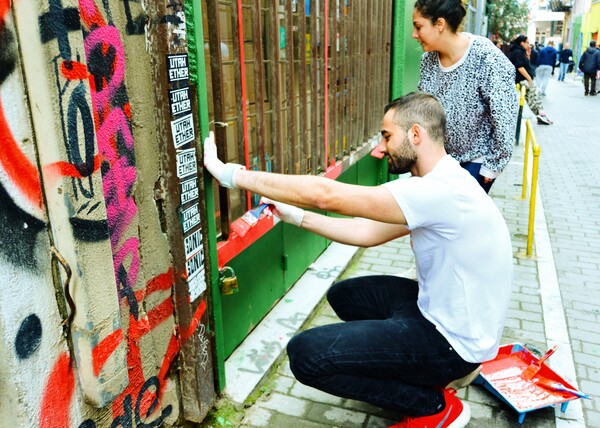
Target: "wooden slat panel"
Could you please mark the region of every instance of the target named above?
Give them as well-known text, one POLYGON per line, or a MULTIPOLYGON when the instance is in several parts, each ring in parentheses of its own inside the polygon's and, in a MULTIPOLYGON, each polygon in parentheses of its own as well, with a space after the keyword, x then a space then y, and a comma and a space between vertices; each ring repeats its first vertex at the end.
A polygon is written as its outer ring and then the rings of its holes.
POLYGON ((286 44, 285 48, 286 56, 286 77, 287 89, 286 93, 287 115, 287 129, 288 159, 288 173, 294 174, 298 172, 296 167, 298 156, 298 145, 296 129, 296 120, 295 91, 295 74, 293 60, 294 49, 293 48, 293 28, 292 5, 292 1, 287 1, 285 9, 285 24, 286 44))
MULTIPOLYGON (((222 61, 222 52, 220 46, 221 42, 220 33, 219 4, 215 2, 207 1, 207 13, 208 19, 211 24, 208 28, 209 37, 210 61, 212 80, 213 108, 214 121, 222 123, 225 122, 224 114, 225 110, 224 97, 224 91, 225 85, 222 70, 223 66, 222 61)), ((228 235, 231 222, 231 213, 227 189, 219 186, 218 189, 219 194, 220 220, 222 236, 226 239, 228 235)), ((227 151, 227 137, 226 128, 222 126, 215 126, 214 130, 218 154, 221 159, 229 159, 229 155, 227 151)))
POLYGON ((309 152, 310 142, 307 117, 308 105, 307 71, 306 56, 306 28, 305 5, 304 1, 298 2, 296 27, 298 28, 298 45, 296 50, 298 57, 297 64, 299 88, 298 95, 298 114, 299 136, 298 134, 300 168, 299 172, 303 174, 307 173, 307 156, 309 152))
POLYGON ((264 78, 265 76, 263 58, 263 42, 262 35, 263 31, 261 3, 261 0, 255 0, 252 7, 253 25, 253 29, 254 67, 255 104, 256 108, 256 128, 258 152, 257 152, 259 169, 264 171, 266 168, 265 152, 266 139, 264 123, 265 123, 264 102, 264 78))
MULTIPOLYGON (((242 97, 242 82, 240 58, 241 58, 239 39, 244 36, 239 34, 237 2, 236 0, 225 1, 230 6, 231 14, 232 38, 233 42, 232 44, 234 67, 234 74, 236 98, 236 110, 238 158, 237 163, 244 164, 243 154, 245 149, 244 144, 244 133, 242 97)), ((235 191, 238 192, 241 207, 247 207, 247 193, 243 191, 235 191)))
POLYGON ((281 105, 280 68, 279 31, 278 10, 279 0, 267 0, 270 5, 268 11, 270 20, 269 23, 270 30, 267 34, 267 50, 270 60, 267 67, 268 71, 269 97, 271 108, 271 140, 273 148, 272 159, 272 168, 274 172, 284 172, 284 165, 281 126, 282 126, 281 105))

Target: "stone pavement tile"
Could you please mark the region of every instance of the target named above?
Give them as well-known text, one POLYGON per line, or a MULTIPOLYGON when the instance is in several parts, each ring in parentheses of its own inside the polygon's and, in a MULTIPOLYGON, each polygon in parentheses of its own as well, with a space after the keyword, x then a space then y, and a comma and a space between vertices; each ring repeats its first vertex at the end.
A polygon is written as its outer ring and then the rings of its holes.
POLYGON ((271 410, 285 414, 285 415, 299 417, 304 415, 311 403, 309 401, 276 392, 259 397, 255 403, 255 406, 271 410))
POLYGON ((304 419, 305 418, 295 418, 282 414, 275 413, 271 418, 269 427, 278 428, 339 428, 329 424, 324 424, 304 419))
POLYGON ((305 385, 297 381, 290 392, 290 395, 315 402, 338 406, 341 406, 344 400, 341 398, 321 391, 311 387, 305 385))
POLYGON ((396 421, 402 417, 395 412, 377 407, 367 403, 355 400, 345 399, 343 405, 343 407, 377 416, 383 419, 390 421, 396 421))
POLYGON ((364 428, 387 428, 392 425, 396 423, 397 421, 390 420, 370 415, 367 422, 364 428))
POLYGON ((311 407, 306 417, 310 420, 321 423, 328 426, 337 426, 347 428, 362 428, 367 419, 368 414, 320 403, 314 403, 311 407))
POLYGON ((242 426, 263 427, 269 427, 270 420, 273 415, 273 412, 258 406, 252 406, 246 410, 245 415, 242 421, 242 426))

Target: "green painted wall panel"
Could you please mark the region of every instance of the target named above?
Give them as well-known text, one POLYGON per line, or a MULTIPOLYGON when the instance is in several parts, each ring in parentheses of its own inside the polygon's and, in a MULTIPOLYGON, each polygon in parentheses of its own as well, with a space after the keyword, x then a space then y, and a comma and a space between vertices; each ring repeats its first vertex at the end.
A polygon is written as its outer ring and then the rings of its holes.
POLYGON ((284 254, 286 261, 287 268, 284 272, 284 286, 287 291, 304 273, 309 265, 313 263, 327 247, 328 243, 326 239, 320 236, 300 228, 287 224, 283 224, 284 254))
POLYGON ((283 245, 282 223, 279 223, 260 239, 227 264, 233 268, 238 279, 239 292, 231 295, 220 295, 222 310, 224 351, 225 357, 229 356, 233 351, 279 299, 284 293, 282 261, 283 245))

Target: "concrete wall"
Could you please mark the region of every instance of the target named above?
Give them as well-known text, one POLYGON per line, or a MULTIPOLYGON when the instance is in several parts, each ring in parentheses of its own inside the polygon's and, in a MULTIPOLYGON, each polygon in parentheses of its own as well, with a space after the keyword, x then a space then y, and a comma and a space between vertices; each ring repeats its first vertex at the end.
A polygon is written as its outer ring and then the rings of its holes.
MULTIPOLYGON (((111 0, 0 0, 0 285, 0 425, 19 427, 169 426, 187 420, 201 420, 212 400, 212 379, 205 293, 185 299, 175 288, 188 278, 181 250, 173 252, 173 242, 182 244, 182 231, 164 219, 177 217, 180 207, 162 195, 164 189, 178 185, 176 173, 164 159, 168 151, 174 159, 174 147, 164 148, 170 136, 159 131, 170 127, 157 112, 169 110, 167 86, 162 80, 166 73, 165 59, 148 48, 150 44, 161 45, 163 52, 185 52, 185 25, 182 1, 164 1, 153 8, 157 13, 148 15, 141 7, 149 2, 111 0), (180 368, 196 370, 188 379, 179 375, 180 368), (192 348, 186 357, 179 350, 192 348)), ((197 133, 192 148, 199 143, 197 133)))

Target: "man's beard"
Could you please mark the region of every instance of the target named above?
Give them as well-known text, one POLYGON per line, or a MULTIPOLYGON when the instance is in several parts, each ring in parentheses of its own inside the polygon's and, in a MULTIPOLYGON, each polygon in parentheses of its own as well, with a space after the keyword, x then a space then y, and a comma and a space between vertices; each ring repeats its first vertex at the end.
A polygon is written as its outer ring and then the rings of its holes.
POLYGON ((409 148, 405 148, 404 153, 400 154, 388 154, 388 172, 394 174, 403 174, 411 171, 415 164, 417 159, 416 154, 412 148, 408 147, 409 148))

